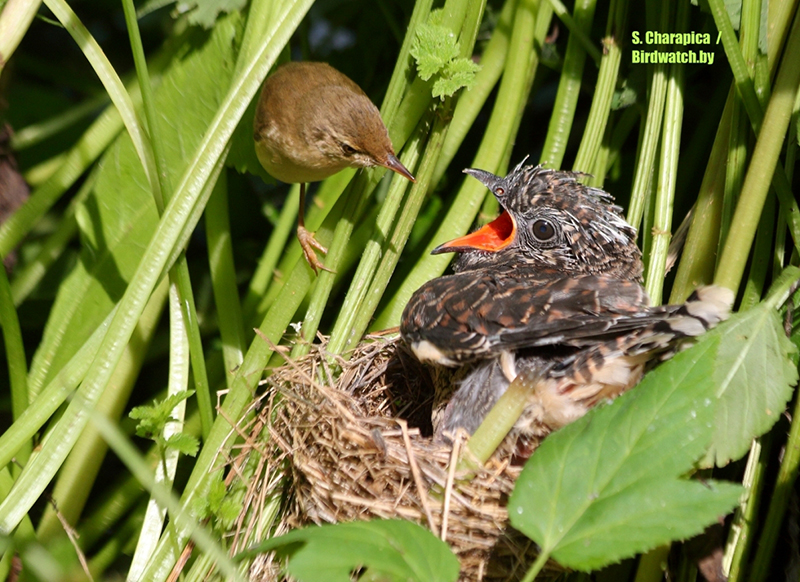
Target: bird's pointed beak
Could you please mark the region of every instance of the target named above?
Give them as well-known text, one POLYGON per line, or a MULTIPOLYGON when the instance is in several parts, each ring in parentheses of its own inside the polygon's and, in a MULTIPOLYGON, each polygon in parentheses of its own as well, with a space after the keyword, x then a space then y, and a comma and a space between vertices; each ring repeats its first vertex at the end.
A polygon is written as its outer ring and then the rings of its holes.
POLYGON ((484 170, 469 168, 463 170, 463 173, 470 175, 485 185, 488 189, 494 193, 498 184, 504 179, 489 172, 484 170))
POLYGON ((385 162, 381 164, 383 166, 393 171, 407 179, 413 183, 416 182, 415 178, 410 172, 399 160, 394 154, 389 154, 385 162))
MULTIPOLYGON (((476 231, 440 245, 431 251, 431 254, 438 254, 450 252, 462 252, 472 250, 480 250, 490 252, 497 252, 512 243, 516 235, 516 224, 512 216, 504 209, 497 218, 476 231)), ((500 186, 503 179, 487 171, 469 168, 464 170, 464 173, 471 175, 485 185, 499 199, 501 195, 498 191, 498 186, 500 186)))

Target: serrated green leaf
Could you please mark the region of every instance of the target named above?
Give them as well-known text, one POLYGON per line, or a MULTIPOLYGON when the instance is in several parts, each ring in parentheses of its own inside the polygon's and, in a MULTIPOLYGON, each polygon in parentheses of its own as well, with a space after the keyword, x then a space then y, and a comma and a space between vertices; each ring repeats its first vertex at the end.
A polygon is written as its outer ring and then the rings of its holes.
POLYGON ((362 578, 404 582, 410 581, 441 582, 454 581, 458 577, 459 563, 446 544, 421 527, 411 522, 399 520, 375 520, 368 522, 356 522, 333 525, 315 526, 293 531, 283 536, 267 540, 246 555, 274 550, 288 557, 287 573, 300 581, 315 582, 322 580, 333 582, 350 582, 354 570, 365 568, 362 578))
POLYGON ((227 493, 227 488, 221 478, 214 481, 210 486, 207 494, 207 498, 211 508, 215 511, 219 508, 224 500, 227 493))
POLYGON ((205 519, 218 513, 222 506, 227 493, 227 489, 222 479, 221 473, 217 472, 216 476, 212 480, 205 495, 199 496, 192 499, 192 508, 196 515, 201 519, 205 519))
POLYGON ((208 500, 203 496, 198 496, 191 499, 191 505, 193 513, 200 519, 205 519, 211 516, 212 512, 208 500))
POLYGON ((411 47, 410 52, 417 62, 418 75, 424 80, 428 80, 434 75, 442 71, 449 62, 459 56, 460 48, 455 35, 450 29, 444 26, 427 23, 420 26, 411 47))
POLYGON ((444 8, 438 8, 432 9, 428 17, 428 24, 436 26, 444 26, 445 14, 444 8))
POLYGON ((180 453, 187 456, 195 457, 199 449, 199 443, 198 439, 190 435, 183 433, 178 433, 169 437, 166 442, 167 447, 171 449, 176 450, 180 453))
POLYGON ((480 69, 480 65, 467 58, 459 58, 448 63, 446 70, 447 76, 460 83, 462 87, 469 88, 473 86, 475 82, 475 77, 480 69))
POLYGON ((440 76, 434 83, 432 91, 432 96, 442 98, 453 95, 457 91, 462 88, 470 88, 474 85, 476 74, 481 67, 469 59, 461 58, 448 62, 440 76))
POLYGON ((153 436, 161 433, 168 422, 173 420, 172 413, 175 407, 181 402, 194 394, 194 390, 187 390, 178 392, 163 399, 155 401, 152 405, 143 405, 135 407, 129 412, 129 418, 139 421, 136 428, 136 435, 153 439, 153 436))
POLYGON ((223 501, 217 513, 218 520, 222 527, 226 529, 232 526, 240 515, 243 506, 240 500, 230 498, 223 501))
MULTIPOLYGON (((83 244, 80 260, 73 271, 60 287, 41 342, 31 366, 31 387, 34 393, 51 379, 51 370, 60 370, 106 316, 122 295, 140 260, 155 229, 158 217, 152 194, 128 134, 124 132, 103 156, 94 191, 76 212, 83 244)), ((226 93, 235 58, 233 40, 242 17, 233 14, 219 23, 210 34, 196 29, 181 39, 181 48, 155 90, 155 101, 162 125, 160 133, 173 185, 177 183, 226 93)))
POLYGON ((749 450, 752 439, 768 431, 779 418, 792 394, 792 387, 798 380, 797 369, 790 356, 797 348, 785 335, 777 312, 764 302, 745 312, 736 314, 708 334, 722 339, 718 354, 718 362, 714 377, 717 384, 717 403, 712 444, 702 466, 722 466, 742 456, 749 450))
POLYGON ((242 508, 244 487, 236 492, 236 485, 232 485, 232 491, 225 485, 221 472, 217 472, 211 483, 205 495, 193 498, 191 503, 193 512, 201 519, 212 518, 214 526, 227 531, 241 513, 242 508))
POLYGON ((728 483, 691 481, 681 478, 703 454, 711 436, 714 410, 713 370, 719 337, 708 337, 647 375, 639 385, 607 406, 598 408, 547 438, 528 462, 518 481, 509 503, 509 514, 512 525, 536 541, 544 551, 565 566, 581 570, 595 569, 676 539, 692 536, 727 512, 737 503, 742 488, 728 483))
POLYGON ((161 406, 167 410, 171 411, 180 403, 194 395, 195 391, 193 390, 182 390, 168 396, 163 400, 161 406))

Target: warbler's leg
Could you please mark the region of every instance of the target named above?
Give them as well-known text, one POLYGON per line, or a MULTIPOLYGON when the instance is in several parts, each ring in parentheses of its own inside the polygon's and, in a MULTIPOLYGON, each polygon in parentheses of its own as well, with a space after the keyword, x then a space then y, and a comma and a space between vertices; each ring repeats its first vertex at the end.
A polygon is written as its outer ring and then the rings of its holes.
POLYGON ((324 254, 329 250, 314 239, 314 233, 309 232, 304 226, 305 192, 306 184, 301 182, 300 187, 300 203, 298 217, 297 236, 304 254, 306 260, 316 274, 320 268, 329 272, 335 272, 324 266, 317 257, 314 249, 318 250, 324 254))

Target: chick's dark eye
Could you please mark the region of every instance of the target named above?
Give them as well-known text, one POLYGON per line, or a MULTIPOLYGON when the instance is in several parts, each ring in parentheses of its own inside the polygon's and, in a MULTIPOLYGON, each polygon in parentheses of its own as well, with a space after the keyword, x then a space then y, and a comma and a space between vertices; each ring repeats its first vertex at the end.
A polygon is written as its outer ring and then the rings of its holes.
POLYGON ((555 235, 555 229, 553 225, 546 220, 537 220, 532 227, 532 234, 540 241, 550 241, 555 235))

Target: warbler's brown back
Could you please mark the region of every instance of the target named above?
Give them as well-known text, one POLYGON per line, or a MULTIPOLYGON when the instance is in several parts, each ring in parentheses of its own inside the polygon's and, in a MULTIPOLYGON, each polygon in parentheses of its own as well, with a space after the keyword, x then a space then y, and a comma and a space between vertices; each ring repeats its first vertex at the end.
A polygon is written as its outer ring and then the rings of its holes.
POLYGON ((281 66, 265 83, 259 100, 254 123, 254 136, 258 157, 265 169, 277 179, 287 182, 309 182, 321 180, 347 167, 366 167, 382 165, 398 171, 392 164, 396 159, 388 134, 377 108, 356 83, 329 65, 315 62, 294 62, 281 66))

